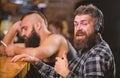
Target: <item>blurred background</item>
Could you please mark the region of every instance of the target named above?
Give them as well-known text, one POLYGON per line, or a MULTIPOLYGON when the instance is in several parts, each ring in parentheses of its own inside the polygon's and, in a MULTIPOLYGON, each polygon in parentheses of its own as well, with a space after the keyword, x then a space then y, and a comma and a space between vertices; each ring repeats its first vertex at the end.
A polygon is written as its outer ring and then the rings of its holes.
MULTIPOLYGON (((120 78, 120 73, 119 75, 120 70, 120 66, 119 68, 120 63, 119 58, 120 60, 120 54, 119 56, 120 48, 120 0, 85 0, 0 0, 0 36, 1 34, 0 39, 2 39, 14 22, 20 19, 21 16, 25 13, 31 10, 37 10, 43 12, 46 17, 47 18, 49 23, 51 23, 51 21, 57 22, 59 21, 62 25, 62 29, 63 35, 67 37, 71 42, 72 44, 73 36, 73 13, 75 9, 79 6, 83 4, 87 4, 91 3, 95 5, 100 9, 103 11, 104 17, 104 24, 105 30, 103 34, 103 38, 108 42, 112 50, 115 57, 116 64, 117 70, 116 78, 120 78)), ((18 33, 18 37, 16 37, 15 42, 22 42, 22 40, 18 33)))

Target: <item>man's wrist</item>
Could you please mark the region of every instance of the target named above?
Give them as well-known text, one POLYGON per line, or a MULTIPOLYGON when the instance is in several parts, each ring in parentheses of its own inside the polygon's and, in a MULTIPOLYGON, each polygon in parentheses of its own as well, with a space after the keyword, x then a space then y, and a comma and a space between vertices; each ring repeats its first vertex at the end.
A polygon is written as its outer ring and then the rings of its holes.
POLYGON ((38 58, 32 56, 28 56, 30 57, 30 61, 35 65, 38 64, 39 60, 38 58))
POLYGON ((17 32, 19 31, 17 26, 13 26, 12 28, 17 32))

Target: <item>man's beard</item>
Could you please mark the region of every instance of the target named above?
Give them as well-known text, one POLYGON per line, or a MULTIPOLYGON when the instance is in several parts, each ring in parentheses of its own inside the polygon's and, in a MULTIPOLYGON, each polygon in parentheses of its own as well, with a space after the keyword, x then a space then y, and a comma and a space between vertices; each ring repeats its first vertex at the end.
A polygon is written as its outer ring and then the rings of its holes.
POLYGON ((30 37, 26 40, 25 45, 27 47, 38 47, 40 43, 40 38, 37 34, 35 30, 33 29, 30 37))
POLYGON ((95 44, 96 40, 96 35, 94 33, 88 36, 84 33, 78 31, 78 33, 81 33, 86 36, 85 39, 81 40, 77 40, 76 38, 77 34, 75 35, 74 40, 74 45, 76 49, 86 49, 91 47, 95 44))

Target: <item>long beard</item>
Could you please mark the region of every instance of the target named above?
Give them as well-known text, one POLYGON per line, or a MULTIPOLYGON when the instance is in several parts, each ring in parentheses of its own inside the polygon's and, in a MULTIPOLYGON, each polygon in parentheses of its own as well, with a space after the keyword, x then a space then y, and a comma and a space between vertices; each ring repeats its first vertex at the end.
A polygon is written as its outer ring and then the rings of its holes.
POLYGON ((33 28, 31 35, 27 40, 25 43, 25 46, 28 47, 38 47, 40 43, 40 38, 37 34, 33 28))
POLYGON ((74 38, 74 45, 76 49, 85 49, 90 47, 94 45, 96 41, 96 35, 94 33, 88 36, 86 34, 86 38, 83 40, 76 40, 75 36, 74 38))

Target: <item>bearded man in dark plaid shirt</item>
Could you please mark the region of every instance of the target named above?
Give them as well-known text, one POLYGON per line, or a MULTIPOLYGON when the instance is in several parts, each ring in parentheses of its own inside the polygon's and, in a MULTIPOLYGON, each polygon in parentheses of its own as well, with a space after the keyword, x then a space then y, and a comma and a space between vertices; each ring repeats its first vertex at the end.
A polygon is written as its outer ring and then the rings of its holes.
POLYGON ((63 55, 63 58, 61 58, 57 57, 56 60, 55 66, 54 68, 42 62, 40 62, 36 65, 35 66, 38 70, 39 73, 43 75, 43 77, 48 78, 85 78, 115 78, 115 64, 114 57, 110 48, 108 44, 102 39, 101 34, 103 30, 103 15, 101 11, 98 8, 91 4, 87 5, 84 5, 77 8, 75 12, 74 21, 74 41, 76 48, 77 46, 78 52, 78 53, 75 58, 70 61, 69 62, 66 58, 66 54, 63 55))

